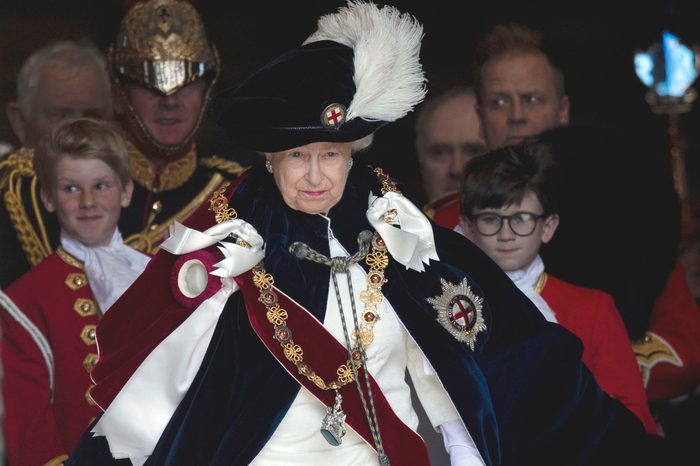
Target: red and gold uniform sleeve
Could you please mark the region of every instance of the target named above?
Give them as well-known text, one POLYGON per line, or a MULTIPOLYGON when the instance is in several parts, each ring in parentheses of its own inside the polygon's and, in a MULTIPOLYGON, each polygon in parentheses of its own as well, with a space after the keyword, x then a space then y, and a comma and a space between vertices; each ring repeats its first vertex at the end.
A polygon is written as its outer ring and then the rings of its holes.
POLYGON ((654 401, 674 398, 689 393, 700 385, 700 310, 687 284, 683 265, 679 261, 671 274, 664 289, 655 302, 649 327, 643 341, 634 344, 635 354, 645 379, 648 399, 654 401))

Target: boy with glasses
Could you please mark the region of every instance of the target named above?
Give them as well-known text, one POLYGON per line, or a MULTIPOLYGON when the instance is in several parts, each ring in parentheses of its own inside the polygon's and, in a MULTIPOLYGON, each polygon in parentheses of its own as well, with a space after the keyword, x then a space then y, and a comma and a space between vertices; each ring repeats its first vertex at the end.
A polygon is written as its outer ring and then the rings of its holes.
POLYGON ((527 143, 498 149, 468 162, 463 175, 461 191, 461 228, 463 233, 476 244, 500 266, 526 296, 530 298, 548 321, 558 323, 579 337, 583 343, 583 360, 603 390, 624 404, 639 417, 649 432, 656 432, 656 425, 650 412, 641 377, 624 325, 611 297, 602 291, 573 285, 547 274, 539 254, 540 247, 551 240, 559 224, 556 169, 552 155, 544 145, 527 143))

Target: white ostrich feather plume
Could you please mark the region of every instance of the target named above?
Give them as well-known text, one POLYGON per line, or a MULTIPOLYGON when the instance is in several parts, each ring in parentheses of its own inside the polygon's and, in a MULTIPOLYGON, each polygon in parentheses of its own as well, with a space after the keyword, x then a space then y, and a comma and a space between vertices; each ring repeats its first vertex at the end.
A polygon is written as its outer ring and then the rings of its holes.
POLYGON ((304 44, 329 39, 354 49, 354 80, 356 92, 348 109, 347 120, 359 117, 368 120, 394 121, 403 117, 426 97, 426 80, 419 58, 423 27, 412 15, 402 13, 392 6, 379 7, 373 3, 351 0, 336 13, 322 16, 318 21, 317 31, 307 38, 304 44))

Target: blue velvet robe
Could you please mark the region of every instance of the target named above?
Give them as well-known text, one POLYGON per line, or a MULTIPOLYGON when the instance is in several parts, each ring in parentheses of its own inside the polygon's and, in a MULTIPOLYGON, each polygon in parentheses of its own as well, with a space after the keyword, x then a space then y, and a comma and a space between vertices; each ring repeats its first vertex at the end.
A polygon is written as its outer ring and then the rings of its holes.
MULTIPOLYGON (((576 337, 561 326, 546 322, 539 312, 492 260, 462 236, 437 226, 433 230, 440 261, 431 263, 422 274, 391 260, 385 272, 388 281, 382 289, 401 320, 435 368, 487 465, 684 464, 684 457, 674 463, 669 454, 681 455, 661 438, 646 434, 640 422, 620 403, 603 393, 581 361, 582 345, 576 337), (450 335, 436 319, 436 311, 425 299, 441 294, 440 278, 456 284, 466 276, 473 291, 484 299, 483 313, 487 329, 479 334, 474 351, 450 335)), ((296 396, 299 386, 277 363, 251 329, 240 292, 230 298, 222 314, 198 374, 161 437, 146 465, 247 465, 265 445, 296 396)), ((299 259, 288 252, 288 245, 299 240, 328 256, 327 220, 287 208, 269 174, 257 166, 241 181, 228 203, 240 217, 252 224, 266 241, 265 269, 275 277, 275 285, 323 321, 329 282, 329 267, 299 259)), ((357 166, 352 170, 342 198, 329 214, 334 234, 351 254, 357 247, 356 236, 363 230, 372 230, 365 216, 369 190, 380 196, 381 183, 367 167, 357 166)), ((88 431, 65 465, 129 464, 111 459, 104 437, 92 438, 88 431)))

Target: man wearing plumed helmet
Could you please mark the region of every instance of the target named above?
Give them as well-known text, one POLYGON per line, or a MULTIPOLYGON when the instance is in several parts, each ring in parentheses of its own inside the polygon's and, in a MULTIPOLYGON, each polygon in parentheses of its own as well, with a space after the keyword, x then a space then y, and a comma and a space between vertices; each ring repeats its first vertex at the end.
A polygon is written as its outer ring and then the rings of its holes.
POLYGON ((135 2, 122 19, 119 32, 107 52, 108 66, 115 94, 115 112, 121 121, 128 140, 132 176, 135 182, 134 196, 130 208, 122 217, 121 229, 132 246, 150 253, 156 250, 168 227, 175 220, 183 220, 192 212, 195 203, 208 197, 224 180, 233 178, 243 170, 236 162, 217 156, 199 157, 195 141, 220 71, 219 57, 215 47, 208 39, 202 19, 190 2, 183 0, 147 0, 135 2))

